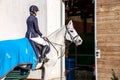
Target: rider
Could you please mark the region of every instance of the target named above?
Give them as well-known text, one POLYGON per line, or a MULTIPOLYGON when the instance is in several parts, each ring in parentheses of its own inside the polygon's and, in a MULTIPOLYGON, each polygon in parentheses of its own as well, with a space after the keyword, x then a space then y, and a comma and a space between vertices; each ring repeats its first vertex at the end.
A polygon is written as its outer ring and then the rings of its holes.
POLYGON ((30 15, 27 19, 26 24, 27 22, 27 29, 26 36, 29 40, 37 56, 39 56, 40 55, 42 56, 40 58, 42 57, 45 61, 45 62, 49 60, 48 59, 45 55, 47 53, 48 53, 49 48, 50 49, 48 45, 48 43, 46 43, 45 39, 46 41, 46 37, 44 37, 42 33, 41 33, 39 29, 37 17, 35 16, 37 16, 37 12, 39 11, 38 7, 36 5, 32 5, 32 7, 31 5, 29 9, 30 15), (43 51, 45 52, 42 52, 41 51, 34 41, 30 40, 30 38, 36 38, 37 37, 40 36, 39 39, 41 42, 39 45, 41 45, 43 49, 41 50, 43 51), (42 55, 41 54, 43 54, 44 53, 44 55, 42 55))

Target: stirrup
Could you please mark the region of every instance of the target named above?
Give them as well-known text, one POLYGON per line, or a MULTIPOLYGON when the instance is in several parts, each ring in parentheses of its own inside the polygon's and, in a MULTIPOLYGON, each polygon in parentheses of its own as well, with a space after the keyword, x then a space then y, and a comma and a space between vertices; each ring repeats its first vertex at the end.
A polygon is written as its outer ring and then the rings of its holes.
POLYGON ((43 60, 44 63, 48 62, 50 60, 46 57, 44 57, 43 60))
POLYGON ((39 57, 39 61, 40 63, 44 62, 45 63, 49 61, 50 60, 46 57, 39 57))

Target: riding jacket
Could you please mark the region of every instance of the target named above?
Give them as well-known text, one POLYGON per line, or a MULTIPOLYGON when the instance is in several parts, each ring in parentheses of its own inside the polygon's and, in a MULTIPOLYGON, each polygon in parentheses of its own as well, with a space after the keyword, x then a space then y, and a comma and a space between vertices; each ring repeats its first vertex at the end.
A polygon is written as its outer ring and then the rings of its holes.
POLYGON ((30 14, 30 15, 27 19, 26 24, 27 22, 27 31, 25 36, 28 38, 37 56, 40 54, 41 54, 41 52, 35 44, 35 41, 34 43, 31 39, 30 41, 30 38, 37 37, 38 37, 38 35, 42 36, 42 34, 39 29, 37 17, 33 16, 35 15, 30 14))
POLYGON ((38 35, 42 36, 42 34, 39 29, 38 22, 37 18, 33 15, 31 14, 27 19, 26 24, 27 22, 27 29, 26 36, 29 37, 38 37, 38 35))

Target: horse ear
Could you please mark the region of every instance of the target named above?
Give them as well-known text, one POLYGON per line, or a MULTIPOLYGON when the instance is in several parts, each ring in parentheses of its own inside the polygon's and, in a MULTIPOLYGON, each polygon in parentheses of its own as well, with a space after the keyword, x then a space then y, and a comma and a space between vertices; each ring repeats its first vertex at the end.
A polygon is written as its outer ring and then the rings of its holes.
POLYGON ((68 26, 72 27, 73 25, 73 23, 71 19, 68 23, 68 26))

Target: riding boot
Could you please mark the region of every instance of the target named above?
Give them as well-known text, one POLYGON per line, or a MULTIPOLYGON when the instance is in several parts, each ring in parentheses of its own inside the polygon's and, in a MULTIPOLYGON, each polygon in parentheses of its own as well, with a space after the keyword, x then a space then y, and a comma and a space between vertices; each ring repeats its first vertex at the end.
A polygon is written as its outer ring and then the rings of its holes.
POLYGON ((43 48, 41 57, 43 61, 44 62, 48 62, 49 60, 46 55, 49 51, 50 49, 51 48, 47 45, 46 44, 43 48))

